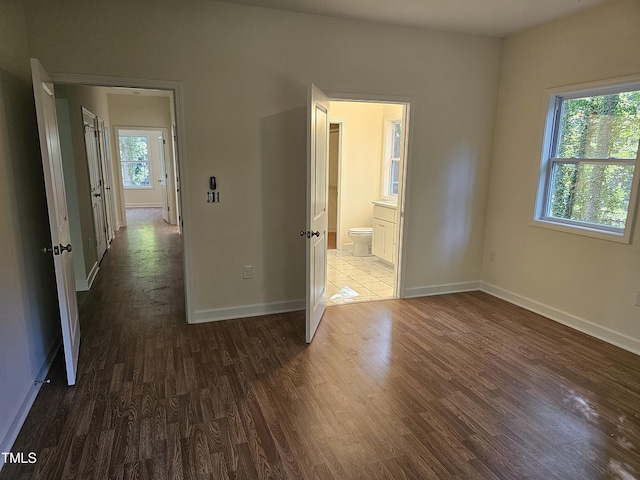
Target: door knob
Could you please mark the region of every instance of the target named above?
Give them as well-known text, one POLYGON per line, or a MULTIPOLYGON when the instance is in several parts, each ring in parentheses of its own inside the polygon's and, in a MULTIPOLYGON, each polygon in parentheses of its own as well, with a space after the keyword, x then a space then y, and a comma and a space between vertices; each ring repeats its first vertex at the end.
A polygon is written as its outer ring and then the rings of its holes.
POLYGON ((101 194, 100 193, 96 193, 95 195, 94 193, 94 197, 101 197, 101 194))
POLYGON ((61 252, 65 251, 70 252, 72 251, 72 245, 70 244, 66 244, 68 245, 64 246, 61 244, 60 243, 60 248, 61 252))

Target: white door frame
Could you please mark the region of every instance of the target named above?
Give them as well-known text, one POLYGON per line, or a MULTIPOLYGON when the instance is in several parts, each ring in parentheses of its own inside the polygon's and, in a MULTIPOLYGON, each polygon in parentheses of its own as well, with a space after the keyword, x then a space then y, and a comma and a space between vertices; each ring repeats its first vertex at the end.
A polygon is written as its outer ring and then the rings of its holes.
POLYGON ((173 95, 175 110, 175 120, 178 139, 177 145, 178 159, 174 159, 178 167, 181 187, 180 192, 182 242, 185 301, 187 323, 191 323, 194 318, 193 304, 193 289, 191 272, 192 256, 190 246, 191 234, 190 217, 188 209, 188 203, 184 202, 183 192, 189 192, 187 171, 188 163, 186 156, 186 140, 183 86, 181 82, 158 80, 126 78, 106 76, 62 73, 55 73, 50 75, 54 83, 65 85, 78 85, 102 87, 114 87, 137 88, 170 91, 173 95))
POLYGON ((181 204, 180 190, 181 180, 179 170, 179 157, 177 151, 177 145, 178 141, 176 133, 176 124, 173 120, 171 127, 171 152, 173 160, 173 176, 174 178, 173 195, 175 199, 176 209, 175 215, 179 233, 182 235, 181 214, 182 209, 181 204))
POLYGON ((163 130, 160 135, 156 138, 160 155, 160 170, 161 176, 160 181, 163 209, 163 220, 170 224, 175 224, 172 218, 177 207, 173 205, 171 197, 169 195, 173 181, 173 177, 172 168, 168 168, 169 165, 173 166, 173 162, 167 154, 167 150, 166 141, 167 133, 163 130), (168 164, 168 159, 170 159, 168 164))
POLYGON ((336 249, 341 250, 340 238, 341 232, 341 201, 342 173, 343 149, 343 140, 346 123, 344 119, 335 118, 330 120, 329 124, 336 124, 339 126, 338 135, 338 171, 337 190, 336 213, 336 249))
MULTIPOLYGON (((398 199, 398 226, 396 234, 396 243, 398 247, 398 256, 394 268, 394 298, 405 298, 405 257, 403 253, 405 249, 405 234, 404 236, 406 213, 408 207, 407 196, 407 173, 410 163, 411 124, 410 119, 413 97, 386 95, 357 94, 340 92, 327 92, 331 101, 374 103, 399 104, 404 106, 403 131, 404 142, 400 165, 400 181, 398 199)), ((329 123, 340 123, 343 128, 345 123, 338 119, 332 119, 329 123)), ((340 163, 342 159, 341 142, 339 155, 340 163)), ((341 138, 345 132, 341 127, 341 138)), ((341 214, 338 210, 338 219, 341 214)))

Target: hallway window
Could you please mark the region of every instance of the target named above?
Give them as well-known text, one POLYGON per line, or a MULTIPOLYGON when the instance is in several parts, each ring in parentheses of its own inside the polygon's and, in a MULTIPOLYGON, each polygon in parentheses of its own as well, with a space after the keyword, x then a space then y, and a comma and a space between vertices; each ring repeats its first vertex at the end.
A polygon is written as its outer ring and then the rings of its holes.
POLYGON ((148 136, 141 136, 119 135, 119 143, 123 184, 125 188, 152 188, 151 183, 151 169, 149 157, 148 136))

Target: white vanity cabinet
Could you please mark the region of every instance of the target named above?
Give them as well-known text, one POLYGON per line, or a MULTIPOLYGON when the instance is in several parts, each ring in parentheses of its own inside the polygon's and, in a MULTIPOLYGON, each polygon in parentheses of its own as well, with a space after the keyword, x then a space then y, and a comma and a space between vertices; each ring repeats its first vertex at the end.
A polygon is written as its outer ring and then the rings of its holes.
POLYGON ((373 225, 372 254, 392 264, 395 262, 396 240, 395 232, 397 220, 396 218, 397 206, 393 204, 389 204, 385 202, 374 202, 373 211, 373 225))

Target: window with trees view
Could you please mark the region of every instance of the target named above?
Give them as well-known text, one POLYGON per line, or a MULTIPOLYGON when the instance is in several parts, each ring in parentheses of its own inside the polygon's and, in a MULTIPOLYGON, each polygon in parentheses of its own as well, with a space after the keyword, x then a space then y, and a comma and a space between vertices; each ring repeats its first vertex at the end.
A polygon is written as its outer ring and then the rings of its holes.
POLYGON ((151 188, 151 170, 150 166, 148 136, 119 135, 119 144, 123 185, 126 188, 151 188))
POLYGON ((560 226, 588 235, 628 242, 638 182, 636 168, 640 138, 640 84, 634 88, 612 89, 554 96, 551 100, 547 126, 545 151, 536 216, 536 220, 560 226))
POLYGON ((401 120, 395 120, 387 123, 386 148, 383 183, 383 198, 393 198, 397 197, 399 189, 401 142, 402 142, 402 124, 401 120))

